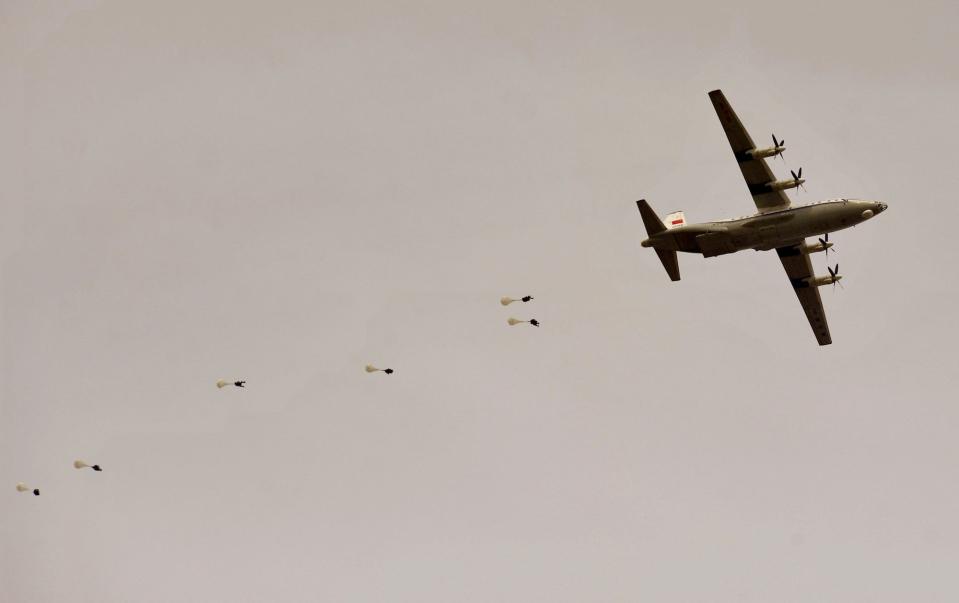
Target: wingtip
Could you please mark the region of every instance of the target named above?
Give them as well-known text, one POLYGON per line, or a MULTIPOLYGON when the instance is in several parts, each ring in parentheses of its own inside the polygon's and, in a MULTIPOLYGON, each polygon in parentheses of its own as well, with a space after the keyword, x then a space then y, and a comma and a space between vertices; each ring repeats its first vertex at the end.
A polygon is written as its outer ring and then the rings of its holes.
POLYGON ((711 97, 717 95, 722 95, 722 90, 720 89, 715 89, 711 91, 707 94, 711 97))

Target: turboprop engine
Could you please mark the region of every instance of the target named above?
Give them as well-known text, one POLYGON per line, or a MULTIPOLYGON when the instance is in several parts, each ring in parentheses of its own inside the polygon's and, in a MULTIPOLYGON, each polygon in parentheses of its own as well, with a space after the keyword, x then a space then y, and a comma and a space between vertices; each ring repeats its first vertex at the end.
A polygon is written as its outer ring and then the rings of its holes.
POLYGON ((820 287, 820 286, 832 284, 833 285, 837 284, 843 277, 838 272, 838 263, 834 269, 827 266, 829 276, 820 276, 807 279, 807 283, 811 286, 820 287))
POLYGON ((781 157, 785 149, 784 140, 777 140, 773 133, 772 138, 774 143, 774 147, 748 150, 745 154, 750 157, 756 159, 779 156, 781 157))
POLYGON ((810 284, 817 287, 832 284, 839 281, 843 277, 839 276, 838 277, 828 276, 819 276, 812 279, 810 284))
POLYGON ((805 241, 802 247, 802 252, 806 255, 819 252, 827 252, 828 256, 828 250, 833 247, 833 243, 829 242, 827 233, 824 238, 818 238, 816 243, 811 244, 805 241))
POLYGON ((800 168, 798 173, 793 171, 790 172, 793 178, 788 180, 780 180, 769 182, 766 186, 772 190, 784 190, 799 187, 806 181, 802 177, 802 168, 800 168))

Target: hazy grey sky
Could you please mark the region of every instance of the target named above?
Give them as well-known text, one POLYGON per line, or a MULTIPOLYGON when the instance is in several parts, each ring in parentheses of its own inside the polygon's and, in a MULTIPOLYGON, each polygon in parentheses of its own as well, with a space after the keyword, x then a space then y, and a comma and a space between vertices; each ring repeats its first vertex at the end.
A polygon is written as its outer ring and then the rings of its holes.
POLYGON ((955 384, 957 169, 959 78, 956 3, 803 2, 431 3, 44 2, 8 1, 0 5, 0 243, 1 254, 0 599, 13 602, 458 601, 955 601, 959 596, 959 480, 955 384), (650 249, 634 201, 644 196, 660 214, 683 208, 690 222, 748 214, 753 206, 706 93, 721 87, 756 140, 784 137, 790 147, 776 172, 803 167, 809 182, 794 203, 844 196, 886 201, 891 208, 874 221, 834 235, 846 290, 822 291, 835 345, 819 348, 774 254, 746 252, 714 259, 681 255, 682 282, 672 284, 650 249), (500 295, 535 295, 531 305, 500 307, 500 295), (507 327, 509 315, 539 318, 543 328, 507 327), (71 469, 77 456, 104 466, 102 474, 71 469), (247 390, 214 388, 220 378, 247 378, 247 390), (393 376, 364 374, 367 361, 397 369, 393 376), (40 498, 14 492, 17 480, 42 489, 40 498))

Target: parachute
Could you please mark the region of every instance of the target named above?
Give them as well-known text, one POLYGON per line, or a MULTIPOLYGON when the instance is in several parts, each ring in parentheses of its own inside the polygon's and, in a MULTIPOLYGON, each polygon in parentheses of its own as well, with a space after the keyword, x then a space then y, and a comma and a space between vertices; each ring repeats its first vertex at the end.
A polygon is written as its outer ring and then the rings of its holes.
POLYGON ((393 373, 393 369, 389 368, 384 369, 380 369, 370 364, 365 366, 365 371, 368 373, 379 372, 383 372, 389 375, 393 373))
POLYGON ((534 298, 529 295, 527 295, 519 299, 515 299, 508 297, 501 297, 500 302, 504 307, 512 303, 517 301, 528 302, 534 298))
POLYGON ((539 327, 540 323, 536 319, 522 320, 517 319, 510 316, 507 321, 510 326, 514 326, 518 324, 527 323, 531 324, 533 326, 539 327))
POLYGON ((93 470, 98 472, 102 471, 99 465, 88 465, 85 461, 81 460, 75 460, 73 464, 75 469, 92 468, 93 470))
MULTIPOLYGON (((15 489, 19 492, 28 492, 32 490, 26 485, 22 482, 18 482, 15 489)), ((39 489, 33 489, 32 492, 35 496, 39 496, 40 492, 39 489)))
POLYGON ((221 389, 226 386, 233 385, 237 387, 245 387, 246 381, 239 381, 231 382, 221 379, 216 382, 216 387, 221 389))

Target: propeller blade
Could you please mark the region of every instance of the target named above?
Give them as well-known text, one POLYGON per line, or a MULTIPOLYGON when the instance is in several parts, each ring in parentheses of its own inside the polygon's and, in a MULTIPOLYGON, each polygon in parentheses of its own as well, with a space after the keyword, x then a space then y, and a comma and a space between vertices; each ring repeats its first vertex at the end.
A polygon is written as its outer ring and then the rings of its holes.
POLYGON ((829 272, 830 276, 834 278, 835 276, 835 274, 832 268, 827 266, 827 271, 829 272))
POLYGON ((794 180, 798 180, 799 178, 795 171, 790 170, 791 175, 793 176, 794 180))
POLYGON ((800 167, 798 172, 798 176, 796 177, 801 178, 802 176, 802 167, 800 167))

